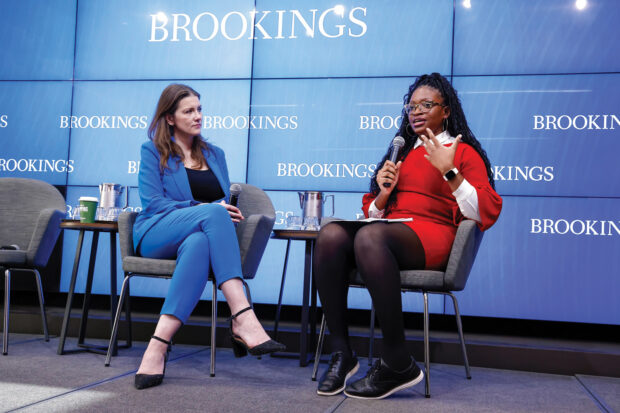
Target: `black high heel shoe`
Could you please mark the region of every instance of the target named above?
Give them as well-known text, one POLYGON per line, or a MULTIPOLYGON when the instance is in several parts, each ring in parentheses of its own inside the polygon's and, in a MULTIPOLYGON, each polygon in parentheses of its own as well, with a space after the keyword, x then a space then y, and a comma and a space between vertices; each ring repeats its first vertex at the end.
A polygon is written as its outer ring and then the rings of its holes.
POLYGON ((232 324, 233 320, 243 313, 249 310, 253 310, 251 306, 241 310, 229 318, 230 325, 229 329, 231 342, 235 357, 237 358, 246 356, 249 351, 249 355, 259 356, 276 352, 285 351, 286 346, 276 341, 271 339, 256 346, 250 348, 243 340, 241 337, 233 333, 232 324))
POLYGON ((171 348, 172 343, 152 334, 151 338, 159 341, 163 343, 168 345, 164 361, 164 369, 162 374, 136 374, 135 376, 134 385, 136 389, 144 389, 160 385, 162 383, 165 373, 166 365, 171 348))

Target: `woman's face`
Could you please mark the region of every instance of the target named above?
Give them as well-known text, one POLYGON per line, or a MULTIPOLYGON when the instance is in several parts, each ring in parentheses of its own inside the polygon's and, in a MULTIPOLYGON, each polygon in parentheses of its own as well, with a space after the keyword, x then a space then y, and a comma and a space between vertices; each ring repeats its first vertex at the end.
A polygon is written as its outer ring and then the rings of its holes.
POLYGON ((174 134, 175 138, 191 138, 200 134, 201 130, 202 114, 202 108, 199 100, 197 96, 192 95, 184 98, 179 101, 177 108, 173 115, 166 115, 166 120, 174 129, 174 134))
POLYGON ((412 94, 409 104, 409 113, 408 115, 411 126, 417 135, 427 134, 426 129, 429 128, 436 135, 442 132, 444 119, 448 118, 450 112, 449 107, 443 105, 443 100, 439 91, 433 88, 426 86, 419 86, 412 94))

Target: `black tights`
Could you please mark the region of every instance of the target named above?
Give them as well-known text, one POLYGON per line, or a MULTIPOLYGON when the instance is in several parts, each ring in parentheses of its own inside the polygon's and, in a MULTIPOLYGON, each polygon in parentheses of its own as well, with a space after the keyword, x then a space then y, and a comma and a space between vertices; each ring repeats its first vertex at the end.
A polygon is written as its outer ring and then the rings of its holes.
POLYGON ((330 342, 334 351, 343 351, 347 354, 351 354, 348 335, 347 310, 348 277, 352 269, 356 268, 363 278, 370 293, 383 334, 382 358, 392 369, 403 370, 410 366, 411 358, 405 343, 399 271, 410 269, 423 269, 425 265, 424 249, 416 233, 402 223, 374 223, 359 227, 333 222, 321 229, 316 244, 313 262, 313 272, 330 333, 330 342))

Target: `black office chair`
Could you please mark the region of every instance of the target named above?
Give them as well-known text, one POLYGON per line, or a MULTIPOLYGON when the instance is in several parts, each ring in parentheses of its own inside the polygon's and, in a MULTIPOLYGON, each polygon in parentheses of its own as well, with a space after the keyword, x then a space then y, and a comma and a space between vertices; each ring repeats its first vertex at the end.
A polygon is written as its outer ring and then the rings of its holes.
MULTIPOLYGON (((239 200, 238 206, 245 218, 238 224, 236 229, 241 255, 242 270, 244 279, 252 279, 255 275, 275 222, 275 210, 272 203, 266 193, 261 189, 251 185, 241 183, 242 190, 239 200)), ((125 298, 128 294, 130 278, 134 276, 168 279, 172 277, 176 264, 176 260, 170 260, 146 258, 136 255, 133 245, 133 225, 137 216, 136 212, 123 212, 120 216, 118 222, 122 263, 125 276, 122 286, 115 318, 109 344, 105 365, 109 367, 115 340, 117 335, 121 309, 125 298)), ((215 356, 217 305, 217 285, 213 281, 213 291, 211 325, 211 366, 210 375, 215 377, 215 356)), ((244 282, 250 303, 251 299, 248 286, 244 282)))
POLYGON ((8 354, 8 343, 10 300, 10 287, 11 271, 16 270, 33 272, 36 280, 45 341, 49 341, 41 279, 38 269, 46 266, 61 230, 59 225, 65 214, 66 206, 64 198, 55 187, 45 182, 31 179, 15 178, 0 178, 0 246, 4 247, 0 252, 0 268, 4 268, 5 276, 3 342, 3 356, 8 354))
MULTIPOLYGON (((465 220, 460 223, 451 251, 447 266, 445 271, 419 270, 401 271, 401 291, 406 292, 422 292, 424 301, 424 353, 425 375, 425 396, 430 398, 430 362, 428 294, 443 294, 451 297, 454 305, 457 326, 467 379, 471 379, 470 371, 462 329, 461 319, 457 300, 453 293, 464 289, 480 245, 483 234, 478 228, 474 220, 465 220)), ((316 380, 320 355, 322 351, 326 324, 325 318, 323 314, 312 376, 312 380, 316 380)), ((357 270, 353 270, 350 276, 350 285, 354 287, 365 287, 364 282, 357 270)), ((371 334, 370 339, 369 362, 372 358, 372 344, 374 340, 374 306, 371 312, 371 334)))

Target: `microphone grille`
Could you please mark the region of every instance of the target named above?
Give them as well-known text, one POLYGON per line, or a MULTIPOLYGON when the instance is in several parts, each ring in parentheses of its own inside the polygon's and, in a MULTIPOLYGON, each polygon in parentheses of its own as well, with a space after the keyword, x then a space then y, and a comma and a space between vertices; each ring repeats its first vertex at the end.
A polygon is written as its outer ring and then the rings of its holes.
POLYGON ((230 186, 230 191, 231 195, 237 196, 242 192, 242 188, 240 184, 235 183, 230 186))
POLYGON ((393 139, 392 144, 393 146, 402 147, 405 145, 405 141, 403 137, 399 136, 397 136, 393 139))

